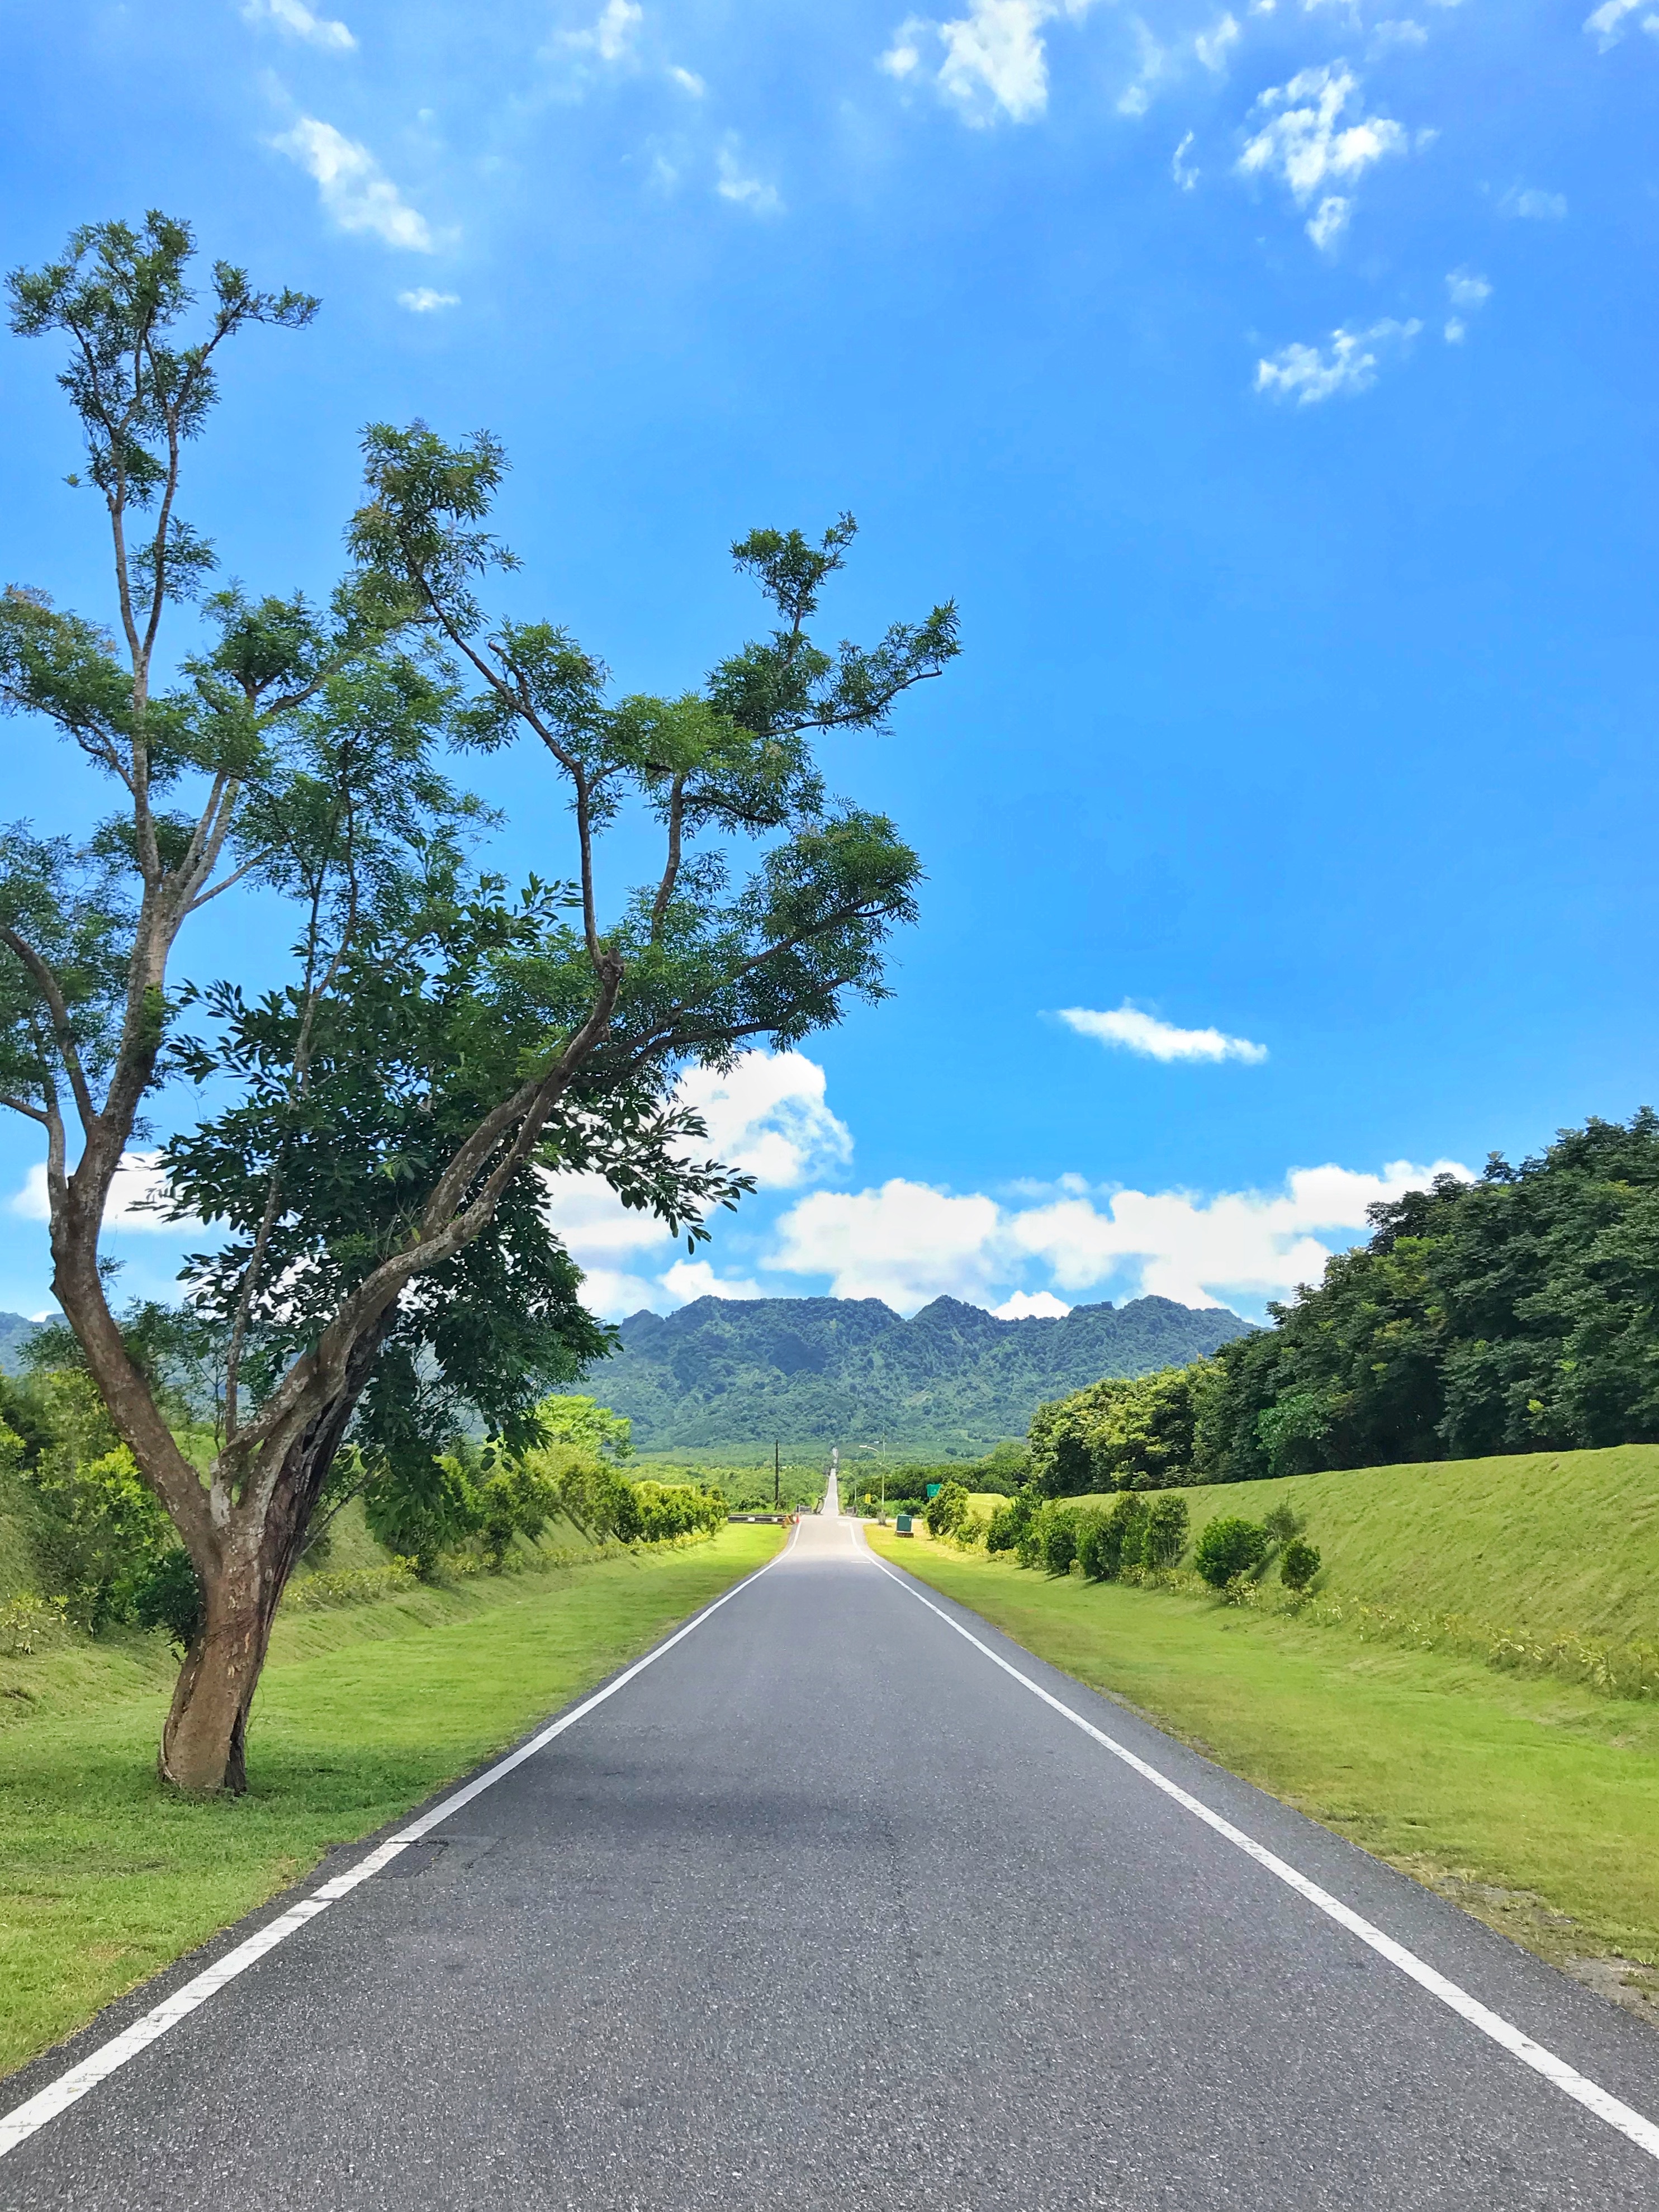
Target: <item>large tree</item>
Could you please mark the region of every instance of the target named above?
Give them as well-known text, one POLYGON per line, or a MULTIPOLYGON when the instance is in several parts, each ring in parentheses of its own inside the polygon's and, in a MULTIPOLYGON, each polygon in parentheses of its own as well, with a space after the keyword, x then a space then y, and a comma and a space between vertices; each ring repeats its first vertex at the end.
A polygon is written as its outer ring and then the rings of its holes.
POLYGON ((957 647, 949 605, 863 648, 821 649, 809 625, 854 532, 845 516, 816 544, 798 532, 757 532, 732 550, 776 611, 775 626, 677 698, 614 695, 606 669, 555 624, 490 617, 481 597, 490 573, 516 565, 487 529, 504 458, 487 435, 451 447, 422 423, 365 434, 368 496, 349 532, 352 565, 327 605, 210 586, 214 550, 178 513, 181 458, 212 406, 220 349, 248 325, 304 325, 317 305, 301 294, 260 294, 222 263, 194 337, 188 228, 157 216, 78 232, 61 263, 10 278, 14 329, 67 341, 64 374, 110 533, 118 620, 112 632, 16 586, 0 601, 0 690, 33 727, 65 736, 115 792, 114 812, 77 839, 13 829, 0 855, 0 1097, 44 1133, 55 1291, 115 1425, 191 1558, 203 1605, 162 1737, 163 1775, 192 1790, 243 1786, 246 1726, 276 1607, 343 1443, 420 1458, 459 1403, 507 1432, 543 1389, 603 1348, 550 1216, 559 1172, 600 1170, 622 1196, 691 1236, 744 1182, 694 1151, 700 1128, 674 1102, 688 1064, 722 1065, 750 1039, 789 1043, 836 1019, 849 992, 880 997, 884 942, 912 914, 918 863, 885 817, 827 798, 813 743, 834 731, 879 729, 898 694, 940 672, 957 647), (203 1084, 206 1113, 161 1149, 176 1210, 222 1227, 190 1265, 195 1336, 211 1348, 222 1443, 204 1475, 174 1440, 148 1360, 112 1309, 100 1230, 116 1173, 168 1084, 203 1084), (532 744, 546 774, 545 872, 515 896, 477 858, 490 818, 447 780, 448 755, 532 744), (252 995, 234 978, 186 988, 172 972, 181 932, 229 892, 288 905, 295 943, 289 974, 252 995), (605 911, 599 848, 617 830, 659 841, 648 880, 605 911), (167 609, 195 599, 183 650, 161 657, 167 609))

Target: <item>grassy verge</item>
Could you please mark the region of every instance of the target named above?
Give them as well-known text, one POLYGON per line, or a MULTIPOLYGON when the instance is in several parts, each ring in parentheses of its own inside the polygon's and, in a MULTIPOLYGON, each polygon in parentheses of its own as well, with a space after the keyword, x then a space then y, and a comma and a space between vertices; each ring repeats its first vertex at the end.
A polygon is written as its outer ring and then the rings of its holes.
POLYGON ((571 1571, 476 1580, 457 1589, 416 1589, 369 1605, 297 1613, 280 1620, 250 1735, 251 1790, 239 1802, 187 1802, 163 1795, 154 1777, 155 1749, 173 1668, 154 1640, 136 1638, 20 1657, 0 1666, 0 2073, 9 2070, 81 2024, 99 2008, 304 1875, 330 1846, 370 1832, 623 1663, 779 1549, 787 1532, 768 1526, 734 1526, 696 1547, 599 1560, 571 1571))
POLYGON ((1004 1560, 870 1528, 871 1546, 1086 1684, 1119 1696, 1206 1754, 1402 1869, 1658 2023, 1659 1898, 1659 1705, 1603 1697, 1570 1683, 1507 1675, 1453 1655, 1365 1644, 1338 1631, 1170 1592, 1049 1578, 1004 1560))

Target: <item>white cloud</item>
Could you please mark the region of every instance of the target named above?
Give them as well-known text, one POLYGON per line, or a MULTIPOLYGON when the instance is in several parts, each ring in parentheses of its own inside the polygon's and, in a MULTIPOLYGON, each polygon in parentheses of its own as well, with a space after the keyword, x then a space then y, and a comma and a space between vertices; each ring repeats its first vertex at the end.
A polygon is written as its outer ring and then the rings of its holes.
MULTIPOLYGON (((799 1052, 743 1054, 724 1074, 693 1067, 677 1086, 677 1101, 700 1115, 708 1139, 692 1139, 686 1150, 696 1158, 708 1153, 754 1176, 763 1189, 793 1189, 850 1160, 853 1142, 845 1125, 826 1107, 824 1070, 799 1052)), ((664 1224, 650 1212, 624 1207, 600 1174, 586 1173, 545 1176, 550 1221, 587 1278, 581 1296, 594 1310, 612 1316, 649 1306, 674 1305, 708 1293, 733 1297, 763 1295, 753 1284, 719 1284, 706 1262, 681 1260, 653 1277, 675 1242, 664 1224)))
POLYGON ((358 41, 344 22, 319 16, 301 0, 247 0, 242 10, 245 20, 255 23, 268 22, 283 33, 327 52, 348 52, 355 49, 358 41))
POLYGON ((720 148, 717 158, 718 176, 715 188, 720 197, 762 216, 775 215, 782 211, 783 203, 775 185, 745 172, 732 142, 720 148))
POLYGON ((397 296, 399 304, 410 312, 422 314, 433 313, 459 304, 459 295, 436 290, 428 287, 420 287, 401 292, 397 296))
POLYGON ((1066 1199, 1013 1216, 1006 1230, 1012 1246, 1047 1263, 1060 1290, 1081 1291, 1098 1285, 1127 1265, 1138 1273, 1139 1291, 1196 1305, 1225 1303, 1227 1295, 1284 1294, 1303 1281, 1318 1281, 1328 1253, 1314 1232, 1364 1231, 1368 1206, 1399 1196, 1445 1172, 1468 1180, 1468 1171, 1455 1162, 1439 1161, 1426 1168, 1394 1162, 1379 1176, 1330 1165, 1291 1172, 1281 1194, 1224 1193, 1207 1200, 1187 1192, 1119 1191, 1101 1206, 1085 1199, 1066 1199))
MULTIPOLYGON (((104 1215, 104 1227, 111 1231, 179 1236, 198 1234, 204 1224, 193 1216, 173 1221, 155 1208, 155 1202, 167 1199, 167 1186, 158 1170, 159 1152, 128 1152, 114 1175, 104 1215)), ((50 1219, 46 1165, 41 1162, 30 1169, 23 1186, 11 1199, 9 1208, 14 1215, 39 1223, 50 1219)))
POLYGON ((1375 381, 1382 354, 1407 345, 1422 330, 1416 319, 1403 323, 1386 319, 1359 332, 1335 330, 1328 350, 1295 342, 1257 362, 1255 388, 1279 398, 1292 398, 1299 405, 1316 404, 1336 395, 1354 395, 1369 389, 1375 381))
POLYGON ((777 1247, 766 1263, 769 1269, 787 1273, 829 1276, 835 1296, 880 1298, 901 1311, 913 1310, 943 1292, 981 1302, 1000 1272, 1000 1211, 994 1200, 982 1195, 958 1196, 906 1179, 895 1177, 879 1188, 857 1193, 816 1193, 797 1203, 779 1222, 777 1247))
POLYGON ((1420 48, 1427 43, 1427 32, 1421 25, 1409 19, 1381 21, 1372 27, 1368 51, 1373 59, 1392 52, 1420 48))
POLYGON ((1331 1247, 1322 1237, 1347 1242, 1367 1229, 1366 1207, 1426 1185, 1437 1174, 1469 1175, 1459 1164, 1443 1160, 1421 1167, 1397 1161, 1375 1175, 1332 1165, 1292 1171, 1279 1191, 1224 1193, 1209 1197, 1187 1191, 1094 1193, 1078 1178, 1064 1178, 1061 1193, 1024 1206, 1006 1206, 982 1194, 956 1194, 901 1178, 856 1194, 817 1193, 798 1203, 780 1222, 778 1247, 765 1265, 781 1273, 829 1277, 836 1296, 878 1296, 900 1311, 911 1311, 942 1293, 986 1304, 994 1291, 1037 1266, 1047 1269, 1053 1288, 1015 1292, 991 1309, 1005 1317, 1063 1310, 1062 1293, 1158 1295, 1197 1307, 1284 1294, 1321 1276, 1331 1247))
POLYGON ((1182 191, 1189 191, 1195 188, 1200 173, 1196 167, 1187 163, 1185 158, 1194 142, 1194 133, 1188 130, 1176 149, 1171 164, 1171 173, 1174 181, 1182 191))
POLYGON ((1527 220, 1557 221, 1564 219, 1567 211, 1567 202, 1565 194, 1516 185, 1504 194, 1498 204, 1499 213, 1527 220))
POLYGON ((1322 252, 1334 248, 1346 233, 1350 221, 1352 203, 1345 196, 1329 195, 1323 198, 1305 227, 1308 236, 1322 252))
POLYGON ((643 9, 635 0, 605 0, 600 14, 591 27, 556 33, 556 46, 572 52, 592 54, 602 63, 612 64, 633 60, 635 37, 643 21, 643 9))
POLYGON ((348 232, 371 232, 390 247, 424 252, 434 252, 435 242, 425 218, 406 204, 368 150, 325 122, 302 117, 292 131, 270 143, 305 169, 316 181, 323 205, 338 226, 348 232))
MULTIPOLYGON (((1606 0, 1584 21, 1583 31, 1595 38, 1599 51, 1605 53, 1622 40, 1628 27, 1628 19, 1644 3, 1644 0, 1606 0)), ((1644 17, 1641 27, 1651 34, 1659 35, 1659 13, 1644 17)))
POLYGON ((1231 13, 1225 13, 1210 32, 1198 34, 1194 42, 1194 53, 1203 67, 1213 73, 1218 73, 1224 68, 1229 52, 1243 36, 1241 27, 1231 13))
POLYGON ((1076 1032, 1164 1062, 1181 1060, 1222 1061, 1231 1059, 1256 1064, 1268 1058, 1267 1047, 1211 1029, 1180 1029, 1126 1003, 1114 1012, 1098 1012, 1084 1008, 1062 1009, 1059 1018, 1076 1032))
POLYGON ((704 96, 707 89, 705 81, 695 72, 677 65, 670 65, 667 75, 693 98, 700 99, 704 96))
POLYGON ((965 120, 977 126, 990 124, 1000 113, 1017 122, 1031 121, 1046 110, 1048 84, 1043 27, 1060 15, 1080 16, 1091 0, 972 0, 967 15, 942 22, 914 15, 904 20, 877 65, 902 82, 925 69, 924 48, 936 45, 942 51, 938 68, 928 72, 942 94, 957 106, 965 120))
POLYGON ((792 1050, 772 1054, 758 1050, 743 1054, 725 1074, 695 1067, 682 1077, 676 1097, 703 1119, 711 1151, 727 1164, 755 1176, 763 1188, 788 1188, 851 1160, 851 1132, 827 1107, 825 1071, 802 1054, 792 1050))
POLYGON ((1016 1293, 992 1310, 996 1317, 1006 1320, 1015 1320, 1030 1317, 1062 1317, 1072 1310, 1070 1305, 1047 1291, 1031 1294, 1022 1291, 1016 1293))
POLYGON ((1449 300, 1452 310, 1444 326, 1444 337, 1449 343, 1462 343, 1468 334, 1465 316, 1480 309, 1491 296, 1492 287, 1489 280, 1465 268, 1449 273, 1446 281, 1449 300))
POLYGON ((1303 70, 1285 86, 1263 92, 1255 106, 1267 117, 1255 136, 1247 143, 1237 166, 1243 174, 1279 176, 1298 202, 1306 204, 1330 181, 1354 179, 1383 156, 1407 149, 1407 136, 1400 123, 1384 117, 1357 115, 1343 119, 1358 104, 1359 81, 1344 62, 1303 70))
POLYGON ((769 1295, 759 1285, 747 1279, 718 1278, 710 1262, 684 1261, 678 1262, 660 1279, 663 1288, 676 1304, 687 1304, 703 1297, 748 1301, 769 1295))

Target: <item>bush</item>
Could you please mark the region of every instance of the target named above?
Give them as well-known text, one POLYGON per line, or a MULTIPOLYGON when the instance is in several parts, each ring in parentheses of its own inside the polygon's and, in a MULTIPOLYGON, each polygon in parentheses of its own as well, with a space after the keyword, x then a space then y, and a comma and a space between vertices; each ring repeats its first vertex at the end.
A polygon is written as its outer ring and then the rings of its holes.
POLYGON ((1143 1563, 1147 1509, 1144 1499, 1133 1493, 1123 1493, 1115 1499, 1109 1511, 1081 1516, 1078 1554, 1085 1576, 1098 1582, 1114 1579, 1125 1569, 1143 1563))
POLYGON ((1154 1569, 1166 1569, 1176 1565, 1185 1548, 1188 1533, 1188 1508, 1185 1498, 1166 1495, 1155 1499, 1148 1510, 1144 1541, 1145 1565, 1154 1569))
POLYGON ((1077 1555, 1079 1517, 1074 1508, 1049 1506, 1040 1516, 1040 1554, 1045 1570, 1054 1577, 1067 1576, 1077 1555))
POLYGON ((1263 1517, 1262 1525, 1273 1543, 1283 1545, 1302 1534, 1305 1524, 1287 1501, 1280 1500, 1263 1517))
POLYGON ((203 1625, 204 1607, 201 1589, 193 1564, 185 1550, 177 1547, 149 1561, 133 1583, 133 1613, 138 1626, 145 1630, 161 1628, 181 1655, 187 1652, 203 1625))
MULTIPOLYGON (((1039 1500, 1030 1488, 1018 1491, 1006 1504, 994 1510, 987 1532, 987 1551, 992 1553, 1018 1551, 1039 1509, 1039 1500)), ((1022 1559, 1021 1565, 1032 1563, 1022 1559)))
POLYGON ((928 1504, 926 1516, 929 1534, 936 1538, 944 1538, 959 1530, 969 1514, 969 1493, 963 1485, 953 1480, 946 1480, 928 1504))
POLYGON ((1199 1536, 1194 1562, 1200 1576, 1215 1589, 1224 1589, 1237 1577, 1251 1573, 1261 1565, 1272 1546, 1267 1530, 1260 1524, 1239 1516, 1225 1516, 1212 1521, 1199 1536))
POLYGON ((1321 1554, 1317 1548, 1298 1536, 1293 1538, 1285 1545, 1280 1561, 1280 1578, 1285 1585, 1299 1593, 1307 1590, 1321 1565, 1321 1554))

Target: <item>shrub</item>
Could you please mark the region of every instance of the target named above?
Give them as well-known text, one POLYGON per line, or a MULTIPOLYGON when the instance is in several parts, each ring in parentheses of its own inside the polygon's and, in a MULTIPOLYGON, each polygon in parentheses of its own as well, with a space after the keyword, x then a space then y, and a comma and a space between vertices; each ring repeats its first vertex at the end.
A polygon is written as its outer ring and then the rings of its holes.
POLYGON ((1305 1524, 1287 1501, 1280 1500, 1263 1516, 1262 1526, 1273 1543, 1283 1545, 1301 1534, 1305 1524))
POLYGON ((1187 1544, 1188 1530, 1188 1507, 1185 1498, 1166 1495, 1155 1499, 1148 1509, 1144 1542, 1145 1565, 1156 1569, 1171 1568, 1179 1559, 1187 1544))
POLYGON ((1271 1540, 1263 1526, 1239 1516, 1225 1516, 1212 1521, 1199 1536, 1194 1562, 1200 1576, 1215 1589, 1221 1589, 1237 1577, 1249 1574, 1261 1565, 1271 1547, 1271 1540))
POLYGON ((1120 1532, 1114 1529, 1109 1515, 1097 1511, 1079 1513, 1077 1517, 1077 1560, 1086 1579, 1097 1582, 1112 1579, 1117 1572, 1120 1555, 1120 1532))
MULTIPOLYGON (((1018 1552, 1023 1538, 1030 1527, 1040 1505, 1035 1493, 1027 1488, 1020 1491, 994 1512, 987 1534, 987 1553, 1018 1552)), ((1022 1557, 1021 1565, 1031 1565, 1031 1561, 1022 1557)))
POLYGON ((1044 1569, 1051 1575, 1058 1577, 1068 1575, 1078 1552, 1078 1516, 1075 1509, 1049 1505, 1040 1516, 1040 1551, 1044 1569))
POLYGON ((1321 1554, 1317 1548, 1298 1536, 1291 1538, 1285 1546, 1280 1560, 1280 1577, 1285 1585, 1297 1592, 1306 1591, 1321 1565, 1321 1554))
POLYGON ((203 1624, 204 1603, 199 1581, 191 1558, 182 1547, 176 1547, 146 1562, 143 1572, 133 1579, 133 1613, 138 1626, 145 1629, 162 1629, 181 1655, 188 1651, 203 1624))
POLYGON ((969 1494, 964 1486, 954 1480, 946 1480, 928 1504, 926 1516, 929 1534, 938 1539, 948 1536, 960 1528, 969 1512, 969 1494))

